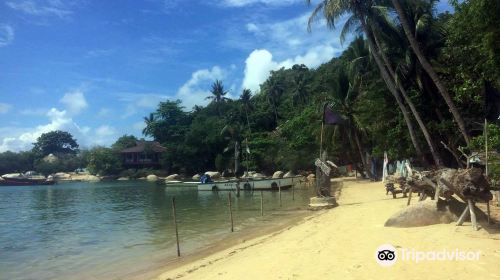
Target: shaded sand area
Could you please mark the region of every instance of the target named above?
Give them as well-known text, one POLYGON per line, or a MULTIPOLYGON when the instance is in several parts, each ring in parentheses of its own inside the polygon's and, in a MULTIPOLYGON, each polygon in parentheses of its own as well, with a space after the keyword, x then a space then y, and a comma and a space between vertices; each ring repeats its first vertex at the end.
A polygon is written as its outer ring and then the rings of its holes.
MULTIPOLYGON (((395 212, 406 207, 406 199, 394 199, 386 194, 382 182, 353 181, 345 180, 339 201, 340 207, 315 213, 294 226, 244 242, 229 248, 170 269, 154 279, 336 279, 394 279, 403 277, 405 279, 500 279, 500 232, 497 226, 474 232, 467 221, 462 227, 457 227, 453 224, 444 224, 413 228, 395 228, 383 227, 384 222, 395 212), (397 248, 415 249, 421 251, 444 250, 481 251, 479 261, 422 261, 418 263, 400 260, 390 267, 381 267, 375 260, 375 251, 381 244, 391 244, 397 248)), ((492 210, 498 214, 499 208, 493 205, 492 210)), ((412 203, 417 203, 415 198, 412 203)))

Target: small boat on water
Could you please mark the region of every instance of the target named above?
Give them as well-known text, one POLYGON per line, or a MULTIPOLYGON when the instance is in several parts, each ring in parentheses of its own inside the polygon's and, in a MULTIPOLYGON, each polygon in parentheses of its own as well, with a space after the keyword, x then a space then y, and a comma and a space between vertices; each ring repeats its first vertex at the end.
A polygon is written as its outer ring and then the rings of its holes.
POLYGON ((199 191, 212 191, 231 190, 235 191, 239 188, 241 190, 246 190, 250 191, 255 190, 285 190, 291 188, 295 183, 299 183, 299 175, 294 177, 280 178, 264 178, 260 179, 244 178, 237 180, 217 181, 213 182, 199 183, 197 187, 199 191))
POLYGON ((6 174, 1 176, 0 186, 19 186, 42 185, 52 185, 56 182, 51 178, 47 178, 44 176, 33 171, 30 171, 25 173, 6 174))

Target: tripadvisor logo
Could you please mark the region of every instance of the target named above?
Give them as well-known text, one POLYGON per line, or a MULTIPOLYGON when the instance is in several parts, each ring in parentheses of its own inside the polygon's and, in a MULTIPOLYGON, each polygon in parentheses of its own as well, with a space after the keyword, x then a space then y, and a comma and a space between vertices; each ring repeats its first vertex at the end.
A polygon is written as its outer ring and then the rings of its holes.
POLYGON ((432 251, 421 251, 413 249, 399 248, 399 251, 393 246, 389 244, 385 244, 378 247, 375 252, 375 258, 377 263, 382 266, 386 267, 394 265, 399 258, 402 261, 409 261, 417 263, 424 261, 478 261, 482 252, 479 251, 462 251, 458 249, 448 250, 444 249, 432 251))

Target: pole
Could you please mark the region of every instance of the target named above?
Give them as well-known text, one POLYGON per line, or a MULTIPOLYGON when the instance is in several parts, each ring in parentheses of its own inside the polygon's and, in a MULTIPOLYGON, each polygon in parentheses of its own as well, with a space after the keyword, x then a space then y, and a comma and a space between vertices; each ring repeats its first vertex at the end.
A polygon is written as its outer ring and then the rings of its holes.
POLYGON ((322 150, 323 136, 324 125, 324 121, 322 121, 321 127, 320 142, 319 158, 321 159, 322 150))
POLYGON ((230 216, 231 228, 231 232, 234 232, 233 221, 232 209, 231 196, 231 192, 228 192, 228 200, 230 216))
POLYGON ((294 185, 292 182, 292 199, 294 202, 294 185))
POLYGON ((488 175, 488 142, 487 119, 485 118, 484 126, 485 144, 485 173, 487 177, 488 175))
POLYGON ((177 256, 180 257, 180 252, 179 239, 177 223, 176 216, 176 210, 175 201, 175 197, 172 197, 172 208, 173 218, 175 230, 176 237, 177 251, 177 256))
POLYGON ((263 216, 263 204, 264 206, 263 197, 263 191, 260 191, 261 205, 261 216, 263 216))
POLYGON ((282 207, 282 203, 281 190, 281 184, 279 180, 278 182, 279 198, 279 206, 282 207))

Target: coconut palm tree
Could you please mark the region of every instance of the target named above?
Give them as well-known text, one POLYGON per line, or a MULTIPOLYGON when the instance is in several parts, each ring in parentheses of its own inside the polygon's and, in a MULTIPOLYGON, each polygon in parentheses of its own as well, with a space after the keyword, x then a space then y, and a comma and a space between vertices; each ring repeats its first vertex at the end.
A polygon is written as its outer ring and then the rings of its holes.
POLYGON ((221 81, 217 79, 212 85, 211 87, 211 91, 210 91, 212 95, 211 95, 205 98, 208 100, 212 100, 211 102, 217 103, 221 103, 226 101, 229 99, 228 98, 224 96, 228 93, 224 88, 222 81, 221 81))
MULTIPOLYGON (((467 144, 470 142, 470 138, 466 128, 465 123, 446 88, 439 77, 426 57, 423 53, 418 42, 414 36, 409 22, 403 7, 399 0, 391 0, 392 3, 398 15, 401 24, 412 49, 417 57, 419 62, 430 77, 436 86, 439 92, 445 101, 448 106, 450 111, 460 130, 467 144)), ((431 1, 431 3, 435 3, 435 1, 431 1)))
POLYGON ((280 78, 275 76, 271 74, 270 78, 268 79, 267 96, 268 101, 272 107, 274 114, 276 127, 278 125, 278 121, 277 104, 279 99, 283 93, 285 89, 283 84, 280 78))
POLYGON ((252 106, 250 101, 252 94, 250 89, 243 89, 242 93, 240 97, 240 101, 242 102, 246 117, 248 129, 250 132, 250 126, 248 112, 251 107, 252 106))
POLYGON ((145 117, 143 118, 146 125, 143 129, 142 132, 143 135, 148 136, 153 136, 154 134, 154 126, 156 122, 155 116, 154 113, 150 113, 149 117, 145 117))
POLYGON ((428 145, 434 161, 437 166, 442 166, 442 160, 439 154, 436 146, 427 128, 413 102, 409 96, 402 82, 400 82, 392 64, 386 53, 386 47, 380 38, 383 33, 382 29, 387 30, 388 27, 390 31, 385 33, 393 34, 397 36, 397 31, 395 27, 391 25, 390 21, 387 18, 387 14, 381 14, 373 13, 370 19, 371 24, 370 26, 373 31, 373 37, 382 58, 389 73, 399 90, 405 101, 408 105, 420 128, 428 145))
MULTIPOLYGON (((372 31, 368 25, 367 14, 368 16, 374 2, 369 0, 364 1, 354 0, 323 0, 316 6, 311 15, 308 22, 308 28, 310 31, 312 23, 322 13, 329 28, 335 28, 336 21, 343 15, 347 14, 351 14, 344 25, 342 33, 346 33, 357 25, 361 31, 365 34, 370 50, 370 52, 378 68, 382 78, 386 84, 389 90, 395 99, 402 113, 409 132, 410 137, 418 157, 425 161, 413 124, 410 117, 410 114, 403 101, 394 81, 389 74, 379 53, 379 51, 374 41, 372 31)), ((312 2, 307 0, 309 4, 312 2)))

